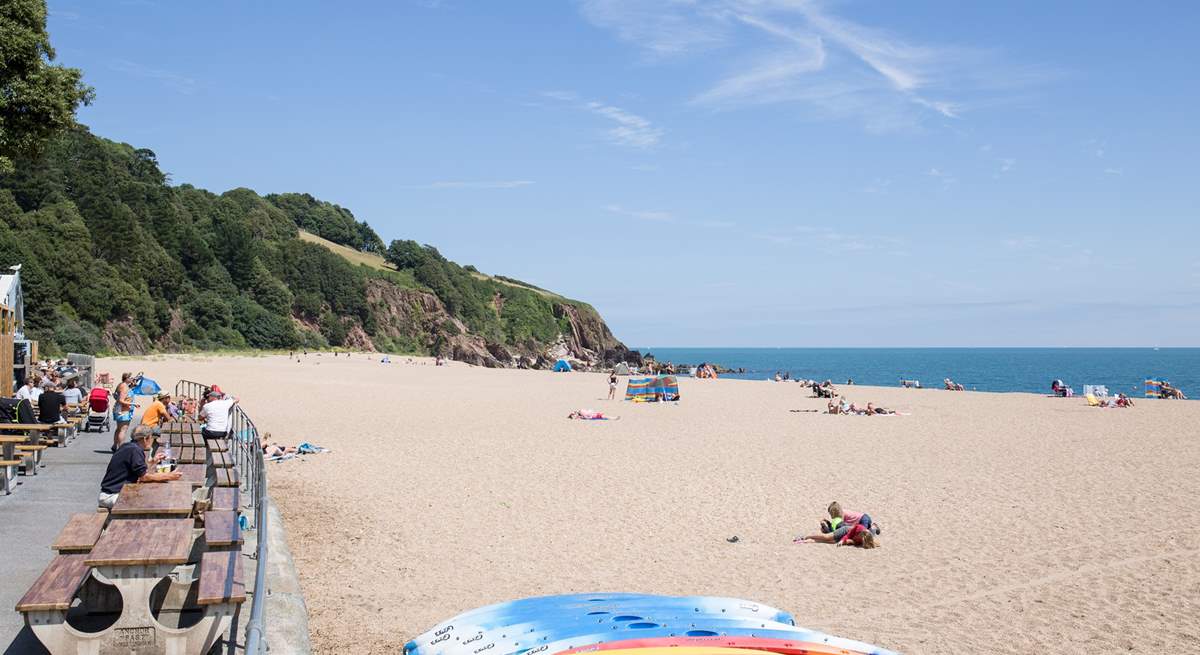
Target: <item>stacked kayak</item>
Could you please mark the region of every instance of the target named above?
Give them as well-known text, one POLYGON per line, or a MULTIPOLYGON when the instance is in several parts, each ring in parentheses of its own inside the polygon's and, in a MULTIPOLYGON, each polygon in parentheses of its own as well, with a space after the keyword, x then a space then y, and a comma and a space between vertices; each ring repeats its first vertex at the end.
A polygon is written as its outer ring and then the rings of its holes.
POLYGON ((792 615, 779 609, 745 600, 719 597, 684 597, 604 593, 534 597, 478 608, 445 621, 405 645, 405 655, 571 655, 605 650, 600 655, 894 655, 889 650, 795 626, 792 615))

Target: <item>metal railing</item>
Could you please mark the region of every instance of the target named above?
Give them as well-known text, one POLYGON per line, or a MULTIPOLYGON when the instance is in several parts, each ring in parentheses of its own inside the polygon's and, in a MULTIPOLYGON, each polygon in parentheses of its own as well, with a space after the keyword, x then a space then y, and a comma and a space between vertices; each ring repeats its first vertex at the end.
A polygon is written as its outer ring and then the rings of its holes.
MULTIPOLYGON (((257 532, 256 559, 257 563, 250 614, 245 633, 245 653, 256 655, 266 653, 267 647, 264 631, 264 611, 266 599, 266 584, 268 553, 267 480, 260 436, 253 422, 239 404, 231 407, 228 436, 230 451, 240 482, 252 526, 257 532)), ((211 388, 207 385, 188 380, 180 380, 175 387, 176 398, 190 398, 200 402, 211 388)))

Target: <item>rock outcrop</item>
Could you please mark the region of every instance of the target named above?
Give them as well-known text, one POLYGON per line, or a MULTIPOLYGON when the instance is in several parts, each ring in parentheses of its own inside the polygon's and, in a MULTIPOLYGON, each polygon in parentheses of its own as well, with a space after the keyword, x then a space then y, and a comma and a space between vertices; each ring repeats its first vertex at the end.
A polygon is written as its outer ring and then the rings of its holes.
MULTIPOLYGON (((595 309, 562 301, 553 303, 554 316, 569 327, 553 344, 511 344, 499 343, 471 332, 468 326, 448 312, 442 301, 434 293, 398 286, 384 279, 372 279, 367 282, 367 300, 375 321, 374 342, 364 332, 353 339, 354 347, 377 351, 379 343, 385 342, 479 366, 513 368, 547 368, 560 358, 566 358, 583 367, 599 367, 619 361, 640 362, 640 356, 617 340, 595 309)), ((495 298, 492 305, 499 314, 503 309, 503 298, 495 298)))

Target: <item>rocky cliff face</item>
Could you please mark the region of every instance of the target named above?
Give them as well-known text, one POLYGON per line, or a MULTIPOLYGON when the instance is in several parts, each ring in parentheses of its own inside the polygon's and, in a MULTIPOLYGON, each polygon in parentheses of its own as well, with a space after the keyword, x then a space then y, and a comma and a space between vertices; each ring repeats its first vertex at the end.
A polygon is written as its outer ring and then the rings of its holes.
MULTIPOLYGON (((555 318, 564 319, 571 329, 552 344, 501 344, 471 333, 467 325, 450 315, 442 301, 432 293, 399 287, 385 280, 368 280, 367 299, 376 322, 375 338, 479 366, 494 367, 547 368, 560 358, 566 358, 586 367, 599 367, 619 361, 640 362, 640 357, 616 339, 596 311, 560 301, 554 305, 555 318)), ((354 338, 355 346, 376 351, 377 345, 364 333, 354 338)), ((503 309, 503 301, 498 297, 494 302, 497 313, 503 309)))

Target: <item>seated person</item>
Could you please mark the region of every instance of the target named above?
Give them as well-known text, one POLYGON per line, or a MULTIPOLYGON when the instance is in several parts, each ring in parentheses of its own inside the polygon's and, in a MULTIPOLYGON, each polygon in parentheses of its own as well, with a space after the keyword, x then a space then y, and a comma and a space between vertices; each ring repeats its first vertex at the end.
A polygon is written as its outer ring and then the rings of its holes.
POLYGON ((39 422, 46 424, 54 424, 66 422, 62 415, 62 411, 66 405, 66 401, 60 386, 55 386, 45 391, 38 397, 39 422))
POLYGON ((1116 402, 1116 407, 1133 407, 1135 402, 1131 399, 1123 393, 1119 393, 1116 402))
POLYGON ((72 378, 67 381, 65 389, 62 392, 66 402, 69 405, 79 405, 85 396, 85 391, 78 386, 78 382, 76 378, 72 378))
POLYGON ((170 395, 166 393, 160 393, 156 398, 144 412, 142 416, 141 425, 150 428, 153 434, 157 435, 161 434, 161 424, 170 418, 166 405, 171 399, 170 395))
MULTIPOLYGON (((181 479, 180 471, 160 472, 149 472, 145 452, 150 449, 154 436, 147 426, 139 426, 134 430, 132 440, 124 443, 115 451, 111 458, 102 481, 98 498, 99 508, 111 509, 117 500, 124 485, 131 482, 143 483, 156 482, 167 482, 181 479)), ((160 452, 154 456, 152 461, 155 465, 165 459, 165 453, 160 452)))

